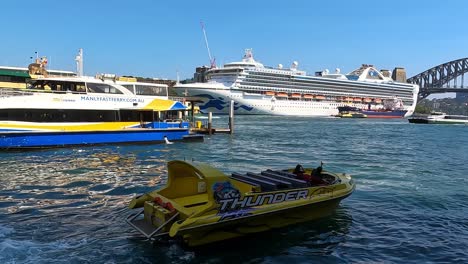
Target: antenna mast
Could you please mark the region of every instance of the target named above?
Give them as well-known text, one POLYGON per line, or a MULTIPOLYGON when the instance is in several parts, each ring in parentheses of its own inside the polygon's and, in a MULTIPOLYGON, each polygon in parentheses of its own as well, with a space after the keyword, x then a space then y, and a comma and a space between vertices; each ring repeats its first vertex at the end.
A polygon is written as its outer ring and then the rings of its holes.
POLYGON ((78 54, 75 59, 76 63, 77 70, 77 74, 78 76, 82 76, 84 75, 83 68, 83 50, 81 47, 78 52, 78 54))
POLYGON ((205 28, 203 21, 200 22, 204 36, 205 42, 209 57, 210 61, 210 64, 211 68, 216 68, 216 64, 215 59, 212 58, 211 53, 209 47, 208 41, 206 33, 205 28))

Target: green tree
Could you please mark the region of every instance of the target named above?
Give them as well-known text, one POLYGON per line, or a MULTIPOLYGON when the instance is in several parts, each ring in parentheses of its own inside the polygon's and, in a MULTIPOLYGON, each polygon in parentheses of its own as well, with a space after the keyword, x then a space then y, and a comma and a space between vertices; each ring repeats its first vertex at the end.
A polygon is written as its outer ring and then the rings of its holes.
POLYGON ((419 103, 416 105, 415 112, 415 113, 422 114, 430 114, 432 110, 432 109, 424 104, 419 103))

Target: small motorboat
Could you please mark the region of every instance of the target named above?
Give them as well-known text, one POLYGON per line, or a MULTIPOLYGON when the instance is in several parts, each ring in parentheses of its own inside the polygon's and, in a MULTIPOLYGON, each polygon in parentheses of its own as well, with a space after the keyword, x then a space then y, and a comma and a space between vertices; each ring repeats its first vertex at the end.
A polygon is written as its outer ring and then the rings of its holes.
POLYGON ((316 169, 303 169, 304 175, 314 175, 322 180, 322 184, 312 184, 302 178, 298 178, 293 169, 279 170, 265 170, 259 173, 233 173, 229 176, 215 168, 204 163, 175 160, 168 162, 168 177, 166 186, 162 188, 134 198, 129 205, 130 209, 141 208, 139 212, 128 216, 126 221, 148 239, 166 239, 173 238, 180 239, 189 246, 196 246, 290 225, 323 217, 331 214, 338 205, 340 201, 350 195, 355 189, 355 184, 350 175, 342 173, 334 173, 322 170, 322 165, 316 169))
POLYGON ((449 115, 445 113, 441 112, 432 112, 430 115, 426 116, 414 116, 408 119, 409 122, 412 123, 435 124, 463 124, 468 125, 468 116, 458 115, 449 115))

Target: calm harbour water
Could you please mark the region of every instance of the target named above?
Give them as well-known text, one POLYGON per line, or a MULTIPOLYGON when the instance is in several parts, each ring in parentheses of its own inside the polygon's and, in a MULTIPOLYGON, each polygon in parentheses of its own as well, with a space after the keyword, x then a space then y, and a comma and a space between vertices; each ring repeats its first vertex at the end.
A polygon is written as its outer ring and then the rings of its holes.
MULTIPOLYGON (((177 143, 169 145, 110 146, 7 153, 0 153, 0 263, 241 263, 310 263, 468 263, 468 125, 422 125, 410 124, 405 120, 358 120, 297 118, 262 116, 236 116, 235 135, 218 135, 206 137, 204 143, 177 143), (176 243, 152 244, 144 240, 125 223, 124 219, 131 212, 126 207, 133 196, 159 187, 165 182, 167 161, 184 158, 207 162, 225 172, 259 171, 268 168, 294 167, 298 163, 315 168, 322 160, 327 170, 351 173, 357 182, 357 190, 341 203, 335 214, 328 218, 196 249, 185 248, 176 243)), ((223 124, 227 120, 223 116, 215 121, 223 124)))

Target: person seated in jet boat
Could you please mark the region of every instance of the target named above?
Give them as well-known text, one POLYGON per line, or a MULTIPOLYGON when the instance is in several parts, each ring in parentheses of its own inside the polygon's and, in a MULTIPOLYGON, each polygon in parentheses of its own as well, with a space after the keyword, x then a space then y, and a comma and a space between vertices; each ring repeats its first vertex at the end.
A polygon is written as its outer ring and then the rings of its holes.
POLYGON ((311 174, 306 174, 304 169, 302 165, 298 164, 295 168, 293 172, 293 174, 295 174, 297 179, 303 180, 307 182, 312 186, 317 185, 325 185, 329 184, 327 181, 323 180, 322 176, 321 175, 322 170, 322 166, 320 166, 313 170, 311 174))

